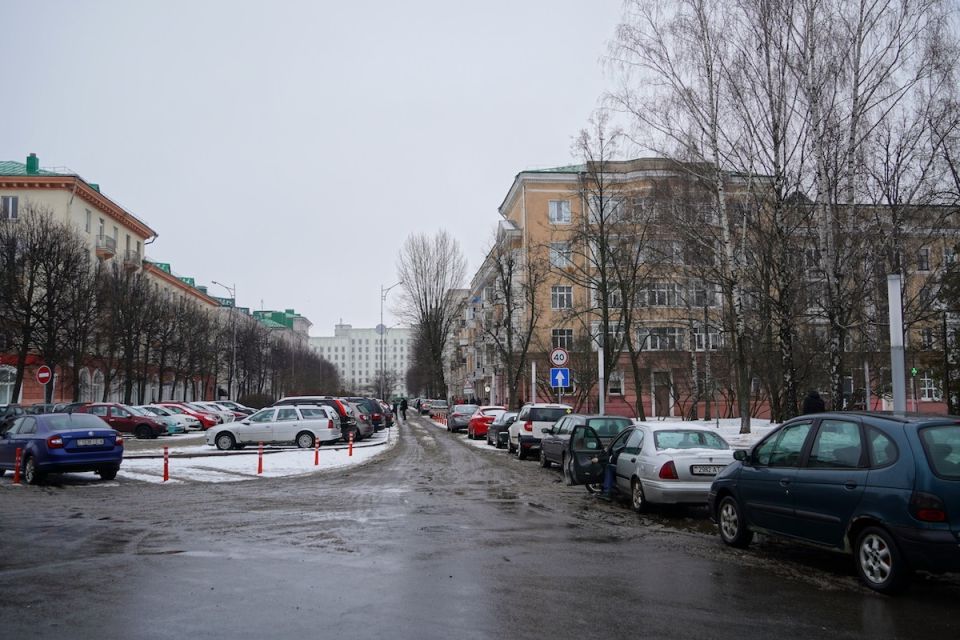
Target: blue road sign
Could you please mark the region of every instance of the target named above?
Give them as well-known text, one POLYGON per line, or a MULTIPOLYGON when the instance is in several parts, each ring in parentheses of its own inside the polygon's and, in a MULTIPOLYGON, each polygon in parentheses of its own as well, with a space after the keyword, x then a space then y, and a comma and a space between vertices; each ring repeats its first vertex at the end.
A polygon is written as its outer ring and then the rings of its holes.
POLYGON ((570 386, 570 379, 569 368, 550 368, 550 374, 551 386, 554 388, 562 388, 570 386))

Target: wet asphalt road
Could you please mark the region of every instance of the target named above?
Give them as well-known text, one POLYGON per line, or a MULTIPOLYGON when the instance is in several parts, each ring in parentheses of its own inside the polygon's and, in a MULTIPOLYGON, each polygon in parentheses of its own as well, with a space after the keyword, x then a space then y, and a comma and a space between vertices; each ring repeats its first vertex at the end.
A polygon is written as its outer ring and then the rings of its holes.
POLYGON ((848 558, 763 539, 744 552, 723 548, 702 510, 664 510, 640 517, 621 505, 598 502, 581 488, 562 486, 559 473, 493 450, 480 450, 418 418, 401 427, 401 443, 374 461, 356 468, 302 477, 217 484, 162 486, 137 483, 67 483, 37 488, 0 485, 0 637, 45 638, 456 638, 819 638, 956 637, 960 631, 960 579, 925 577, 901 598, 879 597, 858 585, 848 558))

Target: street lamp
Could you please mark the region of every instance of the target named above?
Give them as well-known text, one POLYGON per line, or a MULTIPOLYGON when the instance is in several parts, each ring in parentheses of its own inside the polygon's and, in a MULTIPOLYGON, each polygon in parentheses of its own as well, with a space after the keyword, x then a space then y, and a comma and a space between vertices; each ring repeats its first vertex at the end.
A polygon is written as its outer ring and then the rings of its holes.
POLYGON ((235 373, 236 351, 236 304, 237 304, 235 283, 232 288, 214 280, 212 283, 221 287, 229 292, 233 300, 233 307, 231 308, 232 326, 232 353, 230 367, 228 375, 228 394, 231 400, 237 400, 233 393, 233 381, 235 373))
POLYGON ((403 284, 402 280, 386 288, 381 284, 380 317, 380 322, 377 328, 377 331, 380 337, 380 354, 379 399, 384 401, 385 365, 385 356, 384 341, 386 330, 383 320, 383 306, 389 291, 397 286, 403 284))

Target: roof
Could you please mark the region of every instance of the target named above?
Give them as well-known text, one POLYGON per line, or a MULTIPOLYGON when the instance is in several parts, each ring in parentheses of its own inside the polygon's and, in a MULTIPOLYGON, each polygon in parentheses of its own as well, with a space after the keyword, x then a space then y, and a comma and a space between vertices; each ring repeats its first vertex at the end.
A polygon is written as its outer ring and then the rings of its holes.
POLYGON ((582 164, 575 164, 573 165, 568 165, 556 167, 536 169, 526 169, 520 173, 579 173, 586 170, 586 165, 582 164))
POLYGON ((843 412, 828 412, 798 416, 798 418, 809 417, 822 417, 839 418, 848 417, 852 415, 863 417, 869 417, 883 419, 903 423, 919 423, 933 421, 941 422, 945 420, 952 421, 960 423, 960 417, 943 414, 927 414, 887 411, 845 411, 843 412))
POLYGON ((73 176, 80 177, 75 174, 60 173, 42 169, 38 169, 36 172, 28 173, 26 164, 14 161, 0 161, 0 175, 5 176, 73 176))

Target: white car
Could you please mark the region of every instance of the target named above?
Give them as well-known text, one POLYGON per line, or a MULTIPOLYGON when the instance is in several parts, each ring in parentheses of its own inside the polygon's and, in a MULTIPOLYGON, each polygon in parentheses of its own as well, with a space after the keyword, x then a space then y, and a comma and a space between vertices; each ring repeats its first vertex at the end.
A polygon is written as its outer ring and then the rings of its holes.
POLYGON ((630 497, 633 508, 641 512, 648 503, 669 504, 706 504, 710 488, 715 476, 733 461, 733 451, 725 440, 714 429, 687 424, 654 423, 640 423, 625 430, 604 450, 595 431, 590 427, 576 426, 571 436, 571 455, 567 457, 569 468, 564 468, 564 476, 568 484, 587 484, 588 488, 601 479, 603 465, 615 465, 615 488, 618 493, 630 497))
POLYGON ((317 443, 333 442, 341 438, 339 417, 332 408, 324 406, 281 406, 264 408, 245 419, 211 428, 207 431, 206 443, 222 450, 241 448, 249 444, 295 444, 301 448, 311 448, 317 443))
POLYGON ((212 402, 201 402, 199 401, 195 402, 184 403, 198 410, 213 414, 219 418, 221 423, 222 424, 231 422, 235 420, 235 416, 233 412, 225 407, 220 406, 212 402))
POLYGON ((178 414, 164 407, 149 405, 144 405, 137 408, 145 410, 154 415, 170 418, 182 426, 187 430, 202 430, 202 425, 198 419, 192 416, 185 414, 178 414))
POLYGON ((510 453, 516 452, 519 459, 524 460, 531 451, 539 451, 541 441, 545 431, 553 426, 559 419, 573 411, 570 405, 550 403, 528 403, 522 407, 516 419, 509 427, 509 433, 508 448, 510 453))

